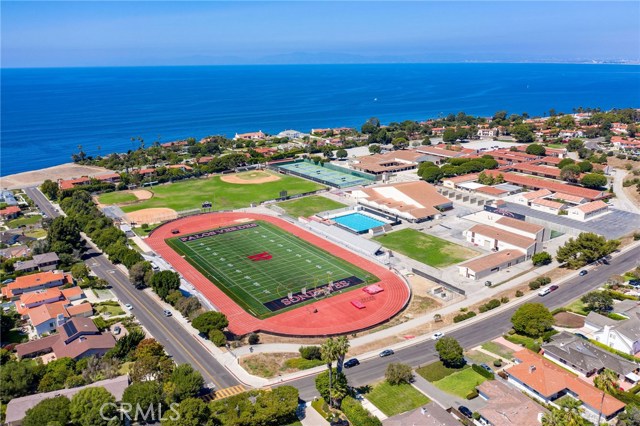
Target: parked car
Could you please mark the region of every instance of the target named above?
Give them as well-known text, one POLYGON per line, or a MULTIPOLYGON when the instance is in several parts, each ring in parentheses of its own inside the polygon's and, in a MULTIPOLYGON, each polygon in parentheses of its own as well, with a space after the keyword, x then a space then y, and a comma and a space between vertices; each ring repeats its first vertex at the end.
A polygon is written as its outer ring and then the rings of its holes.
POLYGON ((433 334, 432 338, 433 340, 437 340, 443 337, 444 335, 444 333, 442 332, 437 332, 433 334))
POLYGON ((124 305, 126 309, 131 310, 133 309, 133 306, 130 304, 128 303, 124 305))
POLYGON ((472 418, 473 414, 471 410, 465 406, 459 406, 458 411, 462 414, 468 418, 472 418))
POLYGON ((550 292, 552 292, 558 289, 560 287, 557 285, 551 285, 549 288, 550 292))
POLYGON ((8 284, 14 282, 14 279, 7 279, 1 282, 3 283, 0 284, 8 284))
POLYGON ((538 292, 539 296, 543 296, 542 297, 547 295, 553 291, 549 288, 545 288, 538 292))
POLYGON ((172 316, 172 312, 168 310, 164 310, 163 313, 165 317, 170 317, 172 316))
POLYGON ((333 420, 329 423, 330 425, 331 426, 350 426, 350 424, 348 420, 344 419, 335 419, 337 420, 333 420))
POLYGON ((576 336, 586 340, 589 340, 589 338, 583 334, 579 333, 574 333, 575 336, 576 334, 576 336))
POLYGON ((484 285, 488 287, 491 287, 492 286, 492 282, 490 281, 485 281, 484 285))
POLYGON ((391 349, 385 349, 387 350, 383 350, 379 355, 381 357, 385 357, 390 356, 394 354, 394 351, 391 349))
MULTIPOLYGON (((628 282, 628 284, 631 286, 636 287, 640 287, 640 279, 633 279, 628 282)), ((4 285, 4 282, 3 283, 4 285)))
POLYGON ((356 366, 360 364, 358 359, 354 358, 348 360, 344 363, 344 367, 346 368, 350 368, 356 366))
POLYGON ((115 326, 113 330, 113 334, 115 335, 119 335, 121 332, 121 327, 119 326, 115 326))
POLYGON ((582 270, 579 272, 579 276, 584 276, 588 274, 588 271, 586 270, 582 270))
POLYGON ((487 364, 483 363, 479 365, 481 366, 480 367, 486 370, 487 372, 492 373, 493 373, 493 371, 487 364))

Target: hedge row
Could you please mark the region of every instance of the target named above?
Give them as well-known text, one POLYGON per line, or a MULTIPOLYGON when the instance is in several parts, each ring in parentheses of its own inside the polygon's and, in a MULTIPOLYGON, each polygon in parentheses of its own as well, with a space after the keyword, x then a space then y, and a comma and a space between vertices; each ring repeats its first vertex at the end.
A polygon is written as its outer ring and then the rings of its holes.
POLYGON ((472 364, 471 366, 474 371, 484 377, 492 381, 495 377, 494 373, 488 371, 477 364, 472 364))
POLYGON ((347 396, 342 401, 341 408, 353 426, 382 426, 382 422, 363 407, 360 402, 349 396, 347 396))
POLYGON ((531 290, 535 290, 540 288, 541 287, 550 283, 551 279, 547 277, 539 277, 529 283, 529 287, 531 290))
POLYGON ((473 317, 476 316, 476 313, 472 311, 470 311, 468 312, 456 315, 453 319, 453 322, 456 323, 460 322, 473 317))
POLYGON ((497 299, 493 299, 488 302, 484 304, 479 307, 479 312, 482 313, 496 308, 500 306, 501 305, 501 301, 497 299))

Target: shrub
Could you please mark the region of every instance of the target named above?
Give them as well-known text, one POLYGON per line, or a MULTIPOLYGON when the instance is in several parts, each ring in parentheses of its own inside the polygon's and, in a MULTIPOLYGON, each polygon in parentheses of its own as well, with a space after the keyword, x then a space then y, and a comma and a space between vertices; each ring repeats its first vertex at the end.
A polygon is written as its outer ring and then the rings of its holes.
POLYGON ((467 400, 471 400, 475 398, 479 395, 477 390, 473 389, 469 394, 467 394, 466 398, 467 400))
POLYGON ((141 227, 143 230, 147 230, 149 228, 149 224, 145 223, 144 222, 141 226, 141 227))
POLYGON ((102 331, 106 330, 107 326, 106 321, 100 316, 93 318, 94 325, 98 328, 98 330, 102 331))
POLYGON ((479 312, 483 313, 484 312, 494 309, 500 306, 501 302, 501 301, 497 299, 493 299, 488 302, 484 304, 479 307, 479 312))
POLYGON ((481 415, 479 414, 481 413, 477 412, 478 411, 472 413, 472 416, 474 420, 480 420, 481 415))
POLYGON ((532 261, 534 266, 540 266, 549 264, 552 262, 552 258, 550 254, 546 252, 543 252, 545 251, 534 254, 532 257, 532 261))
POLYGON ((505 296, 504 296, 500 299, 500 303, 503 304, 505 304, 509 302, 509 298, 505 296))
POLYGON ((493 361, 493 365, 496 367, 501 367, 502 365, 502 360, 500 359, 498 359, 493 361))
POLYGON ((633 238, 635 242, 636 241, 640 240, 640 232, 636 232, 633 234, 633 238))
POLYGON ((413 372, 411 366, 406 364, 398 363, 389 363, 386 370, 385 374, 385 378, 389 384, 393 385, 397 385, 403 383, 410 383, 413 378, 413 372))
POLYGON ((324 364, 324 362, 320 360, 310 360, 302 358, 293 358, 285 361, 285 367, 293 369, 303 370, 319 366, 324 364))
POLYGON ((353 426, 382 426, 382 422, 378 418, 374 416, 367 410, 356 400, 349 396, 348 396, 343 399, 341 407, 343 411, 353 426))
POLYGON ((319 346, 301 346, 299 349, 300 354, 303 359, 310 360, 320 360, 321 358, 321 350, 319 346))
POLYGON ((464 314, 460 314, 456 315, 453 319, 454 323, 457 323, 473 317, 476 316, 476 313, 472 311, 470 311, 464 314))
POLYGON ((521 297, 525 294, 520 290, 517 290, 515 294, 515 297, 521 297))
POLYGON ((259 344, 260 339, 259 335, 255 333, 251 333, 248 337, 248 342, 250 345, 254 345, 259 344))
POLYGON ((536 290, 540 288, 540 283, 537 281, 531 281, 528 285, 531 290, 536 290))
POLYGON ((477 364, 472 364, 472 368, 475 372, 488 379, 492 380, 496 377, 495 376, 494 374, 486 370, 477 364))
POLYGON ((217 329, 214 329, 209 332, 209 338, 216 346, 221 347, 226 345, 227 341, 226 337, 222 331, 217 329))

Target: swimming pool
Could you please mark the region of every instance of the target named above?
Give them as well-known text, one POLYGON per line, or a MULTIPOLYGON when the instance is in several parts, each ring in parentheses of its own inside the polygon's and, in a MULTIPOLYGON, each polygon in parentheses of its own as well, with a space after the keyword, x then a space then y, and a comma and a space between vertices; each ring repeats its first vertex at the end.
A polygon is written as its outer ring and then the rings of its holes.
POLYGON ((385 222, 378 220, 366 215, 359 213, 350 213, 350 214, 334 217, 330 219, 358 233, 362 233, 367 231, 372 228, 385 225, 385 222))

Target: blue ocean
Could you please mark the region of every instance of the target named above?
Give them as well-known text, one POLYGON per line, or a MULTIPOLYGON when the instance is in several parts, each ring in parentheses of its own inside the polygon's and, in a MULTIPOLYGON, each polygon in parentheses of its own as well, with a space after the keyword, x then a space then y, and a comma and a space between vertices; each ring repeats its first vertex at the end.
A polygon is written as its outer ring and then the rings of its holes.
POLYGON ((578 107, 640 107, 640 67, 614 65, 533 64, 379 64, 371 65, 210 66, 186 67, 76 68, 39 69, 2 69, 1 88, 1 176, 68 162, 79 144, 91 155, 124 152, 139 145, 130 138, 142 136, 147 146, 156 141, 165 142, 188 137, 198 138, 218 134, 233 136, 235 132, 264 131, 272 134, 289 128, 307 132, 314 127, 360 126, 369 117, 376 116, 384 123, 408 119, 419 120, 463 111, 476 115, 490 115, 499 110, 540 116, 551 108, 566 112, 578 107))

